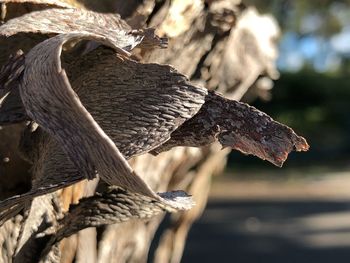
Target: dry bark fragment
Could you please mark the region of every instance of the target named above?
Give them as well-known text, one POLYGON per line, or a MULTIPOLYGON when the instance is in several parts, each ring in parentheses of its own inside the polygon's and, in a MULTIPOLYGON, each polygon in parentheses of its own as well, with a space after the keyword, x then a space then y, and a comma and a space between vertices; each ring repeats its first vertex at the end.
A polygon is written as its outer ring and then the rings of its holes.
MULTIPOLYGON (((95 170, 98 170, 100 176, 110 183, 118 185, 135 192, 139 192, 149 196, 155 196, 152 192, 137 175, 133 175, 133 172, 118 149, 95 121, 88 111, 83 106, 71 87, 65 72, 61 67, 60 62, 60 55, 62 45, 69 40, 82 38, 85 34, 72 34, 70 35, 60 35, 40 44, 33 48, 26 58, 25 69, 20 87, 22 100, 28 115, 59 141, 63 148, 82 175, 86 178, 91 178, 95 177, 95 170), (65 115, 61 113, 66 110, 65 115), (115 174, 121 175, 116 177, 115 174)), ((88 34, 85 37, 92 38, 88 34)))
MULTIPOLYGON (((96 50, 96 56, 102 64, 89 72, 75 72, 79 77, 73 80, 77 90, 81 91, 83 102, 89 105, 89 109, 108 132, 122 150, 125 156, 130 157, 150 150, 169 138, 171 132, 197 112, 204 101, 205 89, 198 89, 187 83, 185 78, 174 71, 171 67, 152 64, 139 64, 117 56, 111 51, 106 50, 108 54, 100 54, 96 50), (105 83, 98 89, 91 89, 98 76, 105 83), (106 75, 101 74, 100 67, 106 75), (135 142, 130 144, 130 140, 135 142), (111 123, 114 118, 115 122, 111 123)), ((28 65, 23 76, 23 93, 37 85, 38 94, 26 94, 24 100, 28 113, 40 114, 45 116, 33 116, 40 123, 44 122, 43 127, 54 124, 55 119, 57 124, 64 123, 59 109, 50 114, 46 111, 64 107, 57 104, 68 101, 65 97, 56 98, 52 96, 60 96, 66 92, 61 91, 57 93, 59 87, 55 84, 50 92, 50 85, 43 87, 39 85, 43 83, 60 83, 61 79, 53 73, 62 71, 56 68, 60 56, 48 44, 45 50, 38 51, 38 55, 27 56, 28 65), (41 56, 48 58, 52 57, 52 61, 46 59, 44 64, 39 61, 41 56), (42 65, 33 68, 35 72, 31 72, 30 65, 42 65), (52 72, 51 80, 44 78, 51 75, 46 70, 52 72), (56 106, 47 107, 47 103, 56 104, 56 106), (38 62, 33 63, 31 58, 38 62), (36 102, 30 101, 35 98, 36 102), (50 71, 50 67, 55 68, 50 71), (41 77, 31 77, 37 75, 41 77), (30 80, 26 80, 28 75, 30 80), (27 86, 25 81, 29 81, 27 86)), ((27 194, 15 197, 6 201, 1 204, 4 214, 0 217, 5 218, 13 212, 10 207, 34 197, 68 185, 83 179, 82 173, 73 168, 71 163, 66 159, 59 146, 52 146, 53 151, 46 155, 47 150, 41 149, 41 155, 47 156, 47 160, 40 158, 47 169, 36 174, 43 174, 44 178, 37 178, 33 184, 33 190, 27 194)), ((71 119, 63 129, 61 127, 52 128, 53 132, 57 134, 61 133, 61 141, 67 141, 67 130, 75 121, 71 119)), ((42 49, 49 41, 54 48, 56 43, 64 42, 65 37, 61 35, 49 40, 41 45, 42 49)), ((88 69, 91 63, 82 62, 72 68, 72 71, 80 70, 83 63, 88 69)), ((99 143, 101 158, 105 158, 107 152, 101 149, 101 143, 99 143)), ((66 146, 74 151, 79 149, 67 142, 66 146)), ((89 129, 90 139, 80 137, 85 141, 93 138, 98 139, 91 135, 92 130, 89 129)), ((81 37, 85 35, 73 34, 69 37, 81 37)), ((70 89, 69 86, 62 86, 63 90, 70 89)), ((130 184, 135 190, 138 184, 130 184)), ((72 132, 76 133, 77 129, 72 127, 72 132)), ((72 101, 76 100, 77 96, 73 96, 72 101)), ((132 174, 131 180, 136 177, 132 174)), ((85 144, 90 147, 90 143, 85 144)), ((72 155, 76 157, 73 151, 72 155)))
MULTIPOLYGON (((82 32, 99 33, 102 35, 107 35, 113 32, 122 31, 126 32, 131 30, 130 26, 117 14, 105 14, 79 9, 70 8, 68 9, 53 8, 41 11, 32 12, 10 20, 3 24, 0 31, 2 35, 9 36, 22 32, 25 33, 33 32, 31 33, 54 34, 76 32, 82 32)), ((108 37, 113 38, 113 35, 108 37)))
MULTIPOLYGON (((190 114, 182 119, 189 119, 183 123, 181 122, 170 125, 171 129, 167 128, 163 131, 160 130, 160 134, 164 134, 167 136, 161 138, 161 140, 157 142, 157 137, 158 135, 153 138, 153 142, 150 143, 149 138, 150 134, 149 127, 153 127, 152 125, 148 126, 143 126, 148 119, 153 120, 153 116, 154 114, 145 118, 139 116, 140 112, 135 111, 135 116, 125 115, 128 117, 116 123, 114 116, 117 115, 126 116, 123 114, 123 109, 119 109, 121 112, 114 113, 115 105, 109 101, 111 94, 116 94, 113 100, 118 98, 120 96, 129 104, 135 102, 135 98, 138 100, 143 97, 147 97, 147 92, 150 92, 152 89, 146 91, 138 97, 134 95, 140 93, 141 89, 134 93, 133 92, 127 93, 129 94, 118 93, 114 90, 110 90, 106 92, 99 91, 105 95, 100 95, 97 100, 93 99, 96 93, 92 92, 87 92, 86 87, 90 85, 93 87, 100 87, 101 82, 110 81, 113 74, 119 72, 112 71, 111 75, 105 74, 99 82, 98 80, 101 74, 97 74, 93 75, 89 78, 87 74, 80 78, 73 75, 80 75, 77 65, 76 67, 72 66, 72 72, 67 72, 69 78, 74 88, 83 104, 106 133, 114 142, 122 154, 127 158, 136 154, 140 154, 148 151, 158 146, 165 142, 164 148, 169 147, 169 143, 175 146, 185 144, 180 138, 178 141, 174 142, 178 135, 185 134, 186 140, 191 142, 194 145, 201 145, 207 143, 199 137, 202 135, 209 141, 219 139, 222 144, 231 146, 234 145, 235 147, 247 152, 250 151, 264 158, 269 158, 277 164, 280 164, 281 160, 284 159, 284 152, 277 152, 277 156, 264 156, 270 151, 265 149, 261 150, 259 144, 262 141, 255 134, 250 132, 245 136, 242 131, 236 129, 235 124, 241 121, 236 121, 235 116, 238 115, 241 110, 250 112, 247 119, 251 119, 254 115, 254 110, 248 107, 237 107, 242 105, 236 102, 227 101, 214 94, 204 95, 201 99, 203 104, 205 98, 206 101, 197 115, 190 114), (218 105, 229 105, 234 106, 232 110, 224 108, 230 113, 228 114, 232 119, 225 122, 220 121, 223 115, 224 110, 220 109, 217 113, 218 105), (133 125, 129 126, 119 127, 119 131, 113 133, 114 127, 122 126, 121 123, 125 124, 125 120, 131 120, 133 117, 137 127, 134 129, 134 136, 132 136, 132 132, 128 135, 128 131, 133 129, 133 125), (195 127, 205 127, 205 130, 188 131, 192 128, 189 124, 193 115, 193 123, 199 125, 195 127), (211 119, 202 112, 210 112, 211 107, 215 113, 211 119), (135 138, 139 131, 144 132, 141 137, 135 138), (100 104, 104 105, 102 110, 98 107, 93 107, 100 104), (88 81, 83 85, 81 85, 85 78, 88 81), (200 122, 207 122, 208 125, 204 125, 200 122), (125 100, 126 97, 134 99, 125 100), (164 142, 170 138, 170 141, 164 142), (216 120, 218 123, 214 124, 216 120)), ((60 144, 51 139, 44 140, 45 147, 41 148, 41 152, 46 151, 44 159, 47 165, 42 171, 53 171, 57 168, 56 175, 61 175, 58 173, 66 170, 60 168, 71 169, 67 175, 72 175, 72 178, 61 183, 60 187, 67 185, 67 182, 71 182, 82 179, 77 170, 60 148, 60 144), (61 165, 57 162, 63 162, 61 165)), ((123 58, 119 56, 114 62, 123 69, 123 65, 127 65, 127 68, 131 68, 136 71, 138 76, 144 80, 148 73, 150 72, 145 69, 153 68, 148 64, 137 64, 127 59, 122 60, 123 58)), ((281 140, 279 141, 274 138, 268 147, 274 147, 274 145, 287 139, 289 146, 281 149, 287 151, 291 150, 294 144, 297 145, 298 137, 294 137, 292 131, 285 131, 285 135, 283 135, 281 140)), ((40 195, 40 192, 42 190, 41 194, 47 192, 47 189, 39 188, 44 185, 40 183, 47 182, 49 178, 39 174, 38 178, 34 182, 34 187, 39 187, 35 189, 27 195, 29 199, 36 195, 40 195)), ((113 222, 118 222, 118 216, 116 213, 113 217, 108 217, 116 211, 107 209, 107 210, 102 209, 99 213, 102 219, 100 224, 108 223, 109 218, 113 222)), ((231 19, 220 21, 220 14, 218 19, 213 19, 221 24, 232 23, 231 19)), ((96 72, 103 72, 103 68, 107 65, 101 62, 101 66, 96 66, 96 72)), ((307 147, 304 141, 303 142, 299 137, 300 149, 306 149, 307 147)), ((75 207, 77 215, 84 212, 80 210, 85 207, 83 206, 79 207, 79 205, 75 207)), ((242 126, 249 128, 252 123, 248 121, 242 126)), ((107 202, 108 198, 109 198, 107 193, 105 199, 100 199, 101 203, 107 202)), ((105 56, 101 56, 98 61, 104 61, 105 56)), ((148 103, 140 106, 145 108, 150 105, 148 103)), ((154 68, 163 69, 158 65, 153 65, 154 68)), ((202 57, 203 55, 202 50, 197 57, 202 57)), ((171 117, 174 112, 165 113, 171 117)), ((128 89, 133 86, 130 82, 130 86, 126 86, 128 89)), ((60 185, 56 178, 56 186, 60 185)), ((184 78, 179 73, 179 79, 184 78)), ((276 125, 277 130, 282 126, 276 125)), ((212 43, 212 39, 209 39, 208 43, 212 43)), ((194 108, 198 107, 198 101, 197 103, 194 108)), ((94 198, 98 199, 101 196, 97 196, 94 198)), ((90 206, 95 207, 93 202, 90 206)), ((106 70, 111 70, 111 68, 106 68, 106 70)), ((68 70, 68 67, 62 67, 68 70)), ((158 127, 161 128, 164 123, 158 127)), ((155 38, 151 37, 151 41, 155 38)), ((127 112, 127 108, 123 108, 127 112)), ((128 194, 132 194, 131 192, 127 192, 128 194)), ((80 228, 83 223, 77 228, 80 228)), ((157 82, 160 80, 156 78, 157 82)), ((158 150, 162 149, 161 146, 158 150)), ((183 80, 179 81, 183 83, 183 80)))
POLYGON ((71 0, 1 0, 1 3, 16 3, 21 4, 26 3, 39 4, 52 6, 59 7, 70 8, 74 7, 76 2, 71 0))
MULTIPOLYGON (((154 64, 141 64, 127 59, 111 56, 111 51, 105 54, 97 52, 91 53, 97 57, 89 62, 85 58, 71 68, 77 77, 72 81, 84 104, 89 106, 86 112, 79 99, 74 93, 65 75, 56 75, 52 72, 64 72, 60 67, 60 46, 71 38, 101 39, 99 37, 83 34, 69 34, 55 37, 35 47, 27 56, 25 70, 21 84, 22 96, 28 114, 60 142, 76 168, 70 167, 60 149, 50 150, 47 154, 48 160, 43 159, 43 167, 48 167, 48 171, 43 170, 38 174, 45 174, 43 178, 36 179, 33 190, 27 194, 5 201, 1 205, 12 213, 10 207, 22 200, 49 192, 85 178, 92 178, 95 174, 95 166, 103 179, 135 192, 156 196, 144 183, 135 177, 128 165, 118 150, 118 147, 126 158, 152 150, 165 142, 171 137, 170 141, 156 150, 160 152, 179 145, 190 146, 202 146, 218 140, 225 146, 231 146, 247 153, 251 153, 280 165, 296 143, 292 138, 299 138, 291 131, 279 141, 270 135, 286 128, 282 125, 277 124, 264 114, 237 102, 226 100, 213 93, 207 96, 206 90, 188 85, 185 78, 168 67, 154 64), (254 135, 249 133, 254 125, 258 126, 259 120, 264 127, 254 135), (89 88, 95 86, 98 78, 104 83, 98 90, 89 88), (125 167, 124 172, 120 169, 113 171, 113 167, 117 167, 116 162, 125 167), (107 154, 114 154, 117 149, 116 159, 106 159, 107 154), (89 68, 91 72, 80 72, 82 64, 89 68), (72 125, 76 119, 86 119, 80 123, 72 125), (103 133, 104 129, 117 146, 103 133), (56 173, 65 171, 65 178, 56 173), (52 83, 44 88, 41 83, 52 83), (42 64, 40 57, 48 58, 42 64), (130 183, 130 180, 139 180, 139 183, 130 183), (96 116, 97 124, 90 114, 96 116), (274 125, 274 130, 265 129, 274 125), (98 60, 101 64, 93 67, 98 60), (90 145, 99 145, 92 149, 90 145), (69 137, 73 132, 76 137, 69 137), (64 117, 60 112, 66 112, 64 117), (260 142, 255 136, 260 136, 260 142), (115 164, 109 165, 110 160, 115 164), (114 119, 115 125, 110 121, 114 119), (200 108, 200 113, 195 115, 200 108), (97 76, 92 72, 98 72, 97 76), (110 177, 114 174, 119 176, 110 177)), ((49 149, 58 148, 51 145, 49 149)), ((5 212, 3 218, 9 215, 5 212)))
MULTIPOLYGON (((49 254, 54 252, 52 249, 57 242, 78 232, 86 228, 125 222, 134 219, 149 219, 164 211, 171 212, 190 209, 193 205, 192 198, 182 191, 169 192, 160 194, 166 202, 159 201, 159 198, 152 198, 123 190, 117 187, 111 187, 103 193, 98 193, 93 196, 81 199, 77 205, 72 205, 69 210, 63 218, 56 221, 51 214, 51 220, 47 219, 47 222, 26 222, 25 226, 29 228, 27 231, 22 230, 27 236, 20 235, 21 244, 17 245, 20 249, 16 252, 16 258, 21 262, 25 258, 27 262, 35 262, 39 258, 46 258, 49 254), (178 206, 181 202, 182 206, 178 206)), ((27 217, 32 221, 43 218, 36 214, 44 212, 48 205, 42 206, 30 211, 36 215, 27 217)), ((39 202, 41 203, 50 201, 52 199, 48 199, 43 196, 39 202)))
POLYGON ((34 12, 10 20, 0 27, 0 35, 8 37, 20 33, 60 34, 73 32, 90 33, 98 35, 107 38, 114 48, 119 48, 119 51, 126 53, 145 40, 144 46, 149 47, 153 47, 158 46, 162 48, 166 47, 167 43, 166 38, 159 38, 154 34, 154 30, 150 29, 138 30, 132 30, 130 26, 117 14, 103 14, 80 9, 61 9, 54 8, 42 11, 34 12))
POLYGON ((309 146, 304 138, 295 134, 293 130, 286 126, 275 121, 270 117, 264 113, 247 104, 227 99, 213 92, 209 92, 206 97, 206 101, 199 112, 175 131, 171 135, 171 139, 152 152, 156 154, 170 149, 176 146, 195 146, 195 147, 208 145, 218 140, 223 147, 230 147, 246 154, 252 154, 264 160, 267 160, 278 166, 282 166, 288 155, 292 150, 301 151, 307 151, 309 146))
MULTIPOLYGON (((85 9, 85 5, 84 7, 78 0, 71 0, 51 1, 53 2, 57 2, 57 4, 52 3, 44 3, 44 1, 35 1, 37 0, 31 1, 13 1, 15 2, 8 1, 5 3, 1 3, 1 0, 0 1, 1 5, 1 9, 0 24, 5 23, 10 20, 27 14, 31 12, 43 11, 52 8, 60 8, 58 9, 72 8, 85 9)), ((26 43, 25 42, 20 43, 26 43)))
POLYGON ((37 11, 46 9, 51 7, 60 8, 84 8, 81 4, 74 0, 17 0, 1 0, 0 3, 1 7, 0 14, 0 22, 4 22, 12 18, 20 16, 25 14, 31 11, 37 11))
POLYGON ((98 226, 123 222, 133 218, 142 219, 146 219, 154 216, 163 211, 172 212, 180 210, 188 210, 193 206, 193 202, 189 195, 182 191, 169 192, 161 194, 162 197, 170 202, 174 202, 177 203, 177 199, 183 199, 181 208, 175 209, 174 206, 160 202, 156 199, 123 190, 117 187, 110 187, 106 192, 99 194, 99 193, 91 197, 81 199, 77 205, 71 206, 69 211, 63 219, 59 221, 59 225, 55 231, 55 242, 60 241, 62 238, 67 237, 80 230, 89 227, 98 226))

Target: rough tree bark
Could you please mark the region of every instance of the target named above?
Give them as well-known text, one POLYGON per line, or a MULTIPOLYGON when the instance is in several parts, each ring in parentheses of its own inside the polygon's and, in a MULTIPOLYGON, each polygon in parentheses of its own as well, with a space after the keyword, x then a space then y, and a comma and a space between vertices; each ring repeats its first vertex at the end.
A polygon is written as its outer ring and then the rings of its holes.
POLYGON ((254 155, 281 167, 291 150, 304 151, 308 149, 306 141, 290 129, 249 105, 235 101, 246 95, 246 101, 257 95, 267 99, 272 79, 279 77, 274 65, 277 53, 274 41, 280 32, 272 17, 259 15, 254 8, 244 6, 238 0, 192 1, 105 1, 98 5, 95 1, 1 0, 0 53, 0 158, 1 201, 0 206, 0 262, 158 262, 180 262, 188 230, 204 209, 210 187, 210 177, 221 172, 231 149, 254 155), (153 241, 159 240, 158 244, 153 244, 154 251, 148 252, 153 241), (164 219, 164 212, 177 212, 164 219), (94 12, 90 10, 114 12, 107 14, 94 12))

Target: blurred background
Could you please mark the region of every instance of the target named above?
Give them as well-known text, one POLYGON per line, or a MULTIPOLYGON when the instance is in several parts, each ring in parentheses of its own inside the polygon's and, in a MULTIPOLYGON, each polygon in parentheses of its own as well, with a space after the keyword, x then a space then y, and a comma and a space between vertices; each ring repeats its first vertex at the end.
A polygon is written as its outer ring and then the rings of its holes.
POLYGON ((267 163, 255 158, 244 156, 236 152, 230 153, 228 165, 223 176, 213 177, 213 185, 208 205, 203 215, 190 231, 188 241, 182 262, 270 262, 349 262, 350 258, 350 74, 350 0, 336 1, 323 0, 317 1, 287 0, 251 1, 245 0, 244 4, 256 6, 261 13, 271 13, 277 19, 282 31, 279 41, 279 55, 277 66, 281 74, 279 79, 275 81, 270 100, 256 99, 252 104, 279 121, 288 125, 307 139, 311 147, 309 153, 299 154, 292 153, 282 169, 276 168, 267 163))

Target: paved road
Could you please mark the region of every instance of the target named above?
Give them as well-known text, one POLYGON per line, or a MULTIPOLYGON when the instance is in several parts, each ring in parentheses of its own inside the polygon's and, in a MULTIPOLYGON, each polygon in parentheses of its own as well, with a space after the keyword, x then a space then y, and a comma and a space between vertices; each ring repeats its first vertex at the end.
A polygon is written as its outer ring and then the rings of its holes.
POLYGON ((350 190, 349 177, 335 177, 304 183, 298 188, 298 184, 272 183, 270 191, 265 182, 260 182, 265 185, 265 190, 259 194, 259 183, 241 182, 233 185, 230 192, 234 192, 237 185, 242 189, 246 183, 246 189, 240 196, 236 194, 228 198, 221 197, 210 201, 204 215, 193 227, 190 233, 182 263, 208 262, 235 263, 350 263, 350 200, 349 196, 350 190), (311 188, 309 184, 313 185, 311 193, 305 189, 311 188), (285 191, 286 198, 284 198, 283 187, 285 187, 285 191), (349 192, 343 190, 347 188, 349 192))

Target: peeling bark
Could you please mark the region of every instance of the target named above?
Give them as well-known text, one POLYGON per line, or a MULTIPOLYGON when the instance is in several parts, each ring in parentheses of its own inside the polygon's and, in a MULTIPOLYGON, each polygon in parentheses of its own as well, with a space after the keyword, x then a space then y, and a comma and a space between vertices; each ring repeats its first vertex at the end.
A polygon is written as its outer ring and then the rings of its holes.
MULTIPOLYGON (((172 212, 192 208, 192 198, 183 192, 169 190, 182 188, 194 193, 199 205, 190 211, 171 218, 172 223, 163 237, 167 242, 159 246, 154 258, 158 262, 179 262, 188 229, 204 208, 209 188, 209 177, 222 167, 228 149, 217 154, 216 146, 208 147, 212 143, 219 142, 222 147, 229 147, 267 160, 281 167, 291 150, 304 151, 309 147, 305 139, 297 135, 289 128, 273 120, 265 114, 246 104, 227 99, 215 92, 190 83, 184 75, 191 76, 196 83, 206 80, 209 88, 230 91, 236 84, 229 79, 224 88, 221 81, 213 81, 218 75, 227 76, 225 71, 236 58, 224 53, 225 45, 237 48, 241 43, 236 35, 245 30, 230 30, 233 26, 240 25, 238 18, 241 8, 238 3, 225 1, 208 1, 206 9, 203 2, 164 1, 156 7, 155 1, 146 1, 141 5, 134 3, 134 16, 128 19, 136 27, 144 24, 159 25, 158 35, 151 29, 133 29, 117 14, 102 14, 81 9, 53 8, 30 13, 8 21, 0 27, 1 41, 9 41, 19 35, 37 34, 49 39, 40 43, 32 41, 25 53, 13 56, 0 72, 0 124, 6 124, 32 119, 21 139, 21 151, 26 160, 33 163, 32 189, 26 193, 0 202, 0 223, 10 224, 8 220, 24 208, 26 212, 16 246, 15 262, 58 262, 63 255, 58 241, 68 236, 81 254, 79 231, 91 227, 99 228, 102 233, 101 244, 119 232, 119 240, 108 249, 101 249, 93 254, 102 262, 112 256, 121 262, 132 260, 136 262, 144 261, 153 235, 162 218, 162 211, 172 212), (130 160, 131 166, 126 160, 149 152, 156 154, 166 152, 157 157, 143 156, 130 160), (170 66, 144 62, 148 60, 172 64, 180 69, 180 73, 170 66), (81 180, 94 178, 98 175, 102 179, 95 195, 96 178, 94 182, 81 180), (66 187, 79 182, 76 192, 68 191, 66 187), (199 150, 173 148, 177 146, 203 147, 199 150), (169 54, 153 48, 168 46, 169 54), (135 54, 143 63, 130 59, 131 51, 135 54), (179 11, 181 15, 181 24, 174 23, 179 11), (169 43, 162 35, 172 37, 169 43), (138 219, 151 219, 150 224, 138 219), (89 193, 83 190, 93 185, 89 193), (80 46, 80 40, 88 40, 80 46), (133 50, 138 46, 142 52, 133 50), (104 186, 105 182, 114 186, 104 186)), ((241 84, 231 96, 239 99, 264 71, 269 72, 264 61, 270 61, 261 50, 252 48, 243 65, 252 69, 251 74, 237 76, 241 84)), ((249 31, 242 46, 256 47, 255 35, 249 31)), ((45 3, 50 5, 49 1, 27 1, 45 3)), ((74 256, 66 254, 66 259, 74 256)))
POLYGON ((264 113, 247 104, 227 99, 210 91, 204 104, 198 113, 171 134, 171 139, 152 152, 157 154, 163 151, 166 151, 176 146, 190 146, 195 147, 208 145, 218 140, 223 148, 228 147, 238 150, 245 154, 252 154, 264 160, 268 160, 277 166, 282 166, 283 162, 287 159, 288 153, 293 150, 298 151, 307 151, 309 146, 304 138, 296 135, 292 129, 275 121, 270 117, 264 113))
POLYGON ((17 4, 29 3, 36 4, 36 5, 40 4, 52 6, 67 8, 69 8, 73 7, 72 3, 74 3, 74 1, 66 0, 2 0, 1 2, 6 4, 11 3, 19 3, 17 4))
MULTIPOLYGON (((31 193, 3 203, 3 208, 9 208, 24 198, 33 197, 68 185, 84 178, 94 178, 96 169, 102 179, 109 183, 118 185, 128 190, 150 196, 156 197, 152 190, 139 178, 135 174, 123 159, 150 151, 172 138, 154 152, 168 150, 175 146, 204 146, 219 140, 224 147, 229 146, 270 161, 280 166, 294 146, 298 150, 307 150, 308 146, 303 138, 298 137, 293 131, 280 124, 273 122, 271 118, 249 106, 225 99, 212 93, 208 97, 205 90, 187 84, 185 78, 168 67, 154 64, 141 64, 116 56, 96 52, 94 61, 104 61, 102 67, 106 69, 113 65, 105 76, 100 73, 99 77, 107 86, 105 92, 102 87, 98 91, 89 89, 96 77, 92 72, 82 73, 81 77, 74 80, 73 83, 83 83, 75 89, 82 94, 82 101, 91 108, 87 112, 71 88, 65 75, 57 76, 49 72, 60 72, 61 68, 55 69, 49 67, 60 67, 56 61, 59 56, 54 50, 71 37, 81 39, 81 35, 72 34, 55 37, 34 48, 27 56, 25 70, 21 84, 21 96, 28 114, 59 142, 77 170, 67 168, 59 149, 48 150, 47 159, 41 157, 43 163, 38 165, 37 174, 44 174, 42 178, 37 178, 31 193), (64 164, 58 172, 51 172, 57 164, 49 162, 53 156, 64 164), (113 93, 115 105, 103 103, 107 99, 103 94, 109 94, 113 93), (96 121, 106 129, 114 142, 108 140, 104 142, 106 135, 96 121), (156 78, 159 86, 149 87, 146 78, 153 82, 156 78), (58 174, 65 170, 68 175, 63 178, 58 174), (118 126, 111 125, 110 119, 115 119, 118 126), (109 154, 113 156, 116 152, 115 159, 105 159, 109 154), (50 81, 39 77, 51 76, 50 81), (81 119, 81 123, 72 124, 77 119, 81 119), (41 83, 52 83, 44 88, 41 83), (42 64, 41 56, 48 58, 42 64), (97 116, 95 121, 89 112, 97 116), (125 75, 127 79, 116 77, 125 75), (92 151, 91 145, 96 145, 92 151), (61 111, 66 113, 63 117, 61 111), (108 109, 113 108, 113 113, 108 109), (113 160, 113 165, 108 163, 113 160), (195 114, 200 109, 199 114, 195 114), (74 137, 69 136, 74 133, 74 137), (137 101, 138 105, 133 104, 137 101)), ((72 66, 73 71, 80 69, 82 64, 72 66)), ((101 72, 97 66, 94 71, 101 72)))

